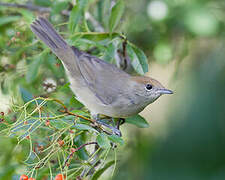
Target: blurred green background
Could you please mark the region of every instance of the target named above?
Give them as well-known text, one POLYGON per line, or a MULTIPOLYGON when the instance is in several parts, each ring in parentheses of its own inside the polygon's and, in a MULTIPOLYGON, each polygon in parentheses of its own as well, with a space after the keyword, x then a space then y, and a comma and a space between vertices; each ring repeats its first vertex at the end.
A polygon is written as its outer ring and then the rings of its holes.
MULTIPOLYGON (((125 0, 125 12, 119 26, 118 30, 124 33, 130 41, 143 50, 148 57, 149 65, 149 70, 147 74, 159 80, 165 86, 173 90, 175 95, 163 97, 148 107, 141 113, 150 124, 149 128, 142 129, 126 124, 121 127, 124 137, 125 145, 117 150, 117 166, 113 179, 142 179, 165 180, 169 179, 196 180, 204 179, 215 180, 225 179, 225 32, 225 2, 221 0, 157 0, 149 1, 125 0)), ((29 28, 29 17, 38 15, 22 9, 4 7, 0 5, 0 66, 1 70, 0 75, 1 88, 0 97, 0 111, 8 112, 11 95, 18 96, 18 84, 32 91, 31 85, 42 92, 40 85, 44 77, 57 78, 58 84, 64 73, 59 74, 55 77, 49 72, 39 73, 40 77, 31 82, 27 81, 14 84, 16 78, 22 78, 29 65, 26 61, 35 49, 30 46, 33 36, 29 28), (19 66, 18 72, 14 72, 13 65, 19 66), (18 42, 19 47, 9 45, 18 42), (20 46, 24 47, 28 46, 24 53, 20 46), (20 36, 15 34, 20 31, 20 36)), ((0 150, 0 179, 5 179, 19 173, 23 166, 20 162, 23 157, 21 150, 15 152, 11 151, 13 140, 0 139, 0 150), (19 154, 16 158, 4 160, 11 153, 19 154)), ((32 3, 40 6, 51 7, 58 2, 66 2, 68 5, 70 1, 54 1, 34 0, 32 1, 3 1, 9 3, 32 3)), ((95 10, 104 6, 105 0, 92 1, 93 7, 89 8, 98 21, 104 26, 104 17, 95 10)), ((54 6, 56 13, 51 13, 51 20, 55 25, 69 20, 59 14, 59 10, 54 6)), ((109 179, 110 169, 100 178, 109 179)), ((61 93, 62 98, 67 95, 61 93)), ((63 72, 63 67, 59 70, 63 72)))

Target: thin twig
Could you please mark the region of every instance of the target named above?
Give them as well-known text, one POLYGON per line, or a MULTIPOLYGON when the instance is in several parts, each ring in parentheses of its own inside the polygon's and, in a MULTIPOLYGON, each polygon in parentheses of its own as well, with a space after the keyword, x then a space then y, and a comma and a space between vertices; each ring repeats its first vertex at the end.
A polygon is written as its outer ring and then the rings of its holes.
POLYGON ((127 45, 127 40, 125 37, 123 44, 122 45, 123 49, 122 53, 124 61, 124 65, 123 69, 124 71, 127 67, 128 66, 127 57, 126 49, 127 45))
MULTIPOLYGON (((44 7, 31 4, 25 4, 9 3, 4 3, 0 2, 0 6, 10 7, 21 8, 26 9, 32 11, 36 11, 42 13, 49 13, 53 10, 52 9, 48 7, 44 7)), ((86 12, 85 14, 85 18, 91 21, 96 30, 96 31, 103 32, 104 32, 104 28, 101 25, 89 12, 86 12)), ((64 10, 60 12, 62 13, 60 14, 67 16, 68 16, 70 15, 70 11, 66 10, 64 10)))
POLYGON ((65 166, 69 165, 68 164, 69 159, 71 159, 73 157, 74 153, 86 146, 88 145, 95 144, 97 145, 97 142, 91 142, 83 144, 77 148, 71 148, 71 152, 66 159, 63 167, 64 170, 65 166))
POLYGON ((31 4, 25 4, 9 3, 4 3, 0 2, 0 6, 11 7, 20 8, 27 9, 31 11, 37 11, 43 13, 50 12, 51 10, 51 8, 44 7, 31 4))

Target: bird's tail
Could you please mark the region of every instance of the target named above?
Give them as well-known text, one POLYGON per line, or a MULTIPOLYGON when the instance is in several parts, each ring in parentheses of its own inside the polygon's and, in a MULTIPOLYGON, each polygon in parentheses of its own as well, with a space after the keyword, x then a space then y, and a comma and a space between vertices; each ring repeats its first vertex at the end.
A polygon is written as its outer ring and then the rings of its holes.
POLYGON ((72 49, 66 42, 56 31, 50 23, 46 19, 42 17, 38 17, 30 26, 33 33, 50 48, 56 55, 60 59, 61 59, 67 68, 71 67, 71 64, 74 68, 75 65, 72 65, 72 63, 74 63, 75 62, 70 59, 75 57, 75 55, 72 49))
POLYGON ((59 48, 67 48, 68 46, 68 45, 64 40, 55 30, 52 26, 45 18, 41 17, 38 17, 31 25, 31 29, 36 36, 41 40, 49 47, 53 50, 59 48))

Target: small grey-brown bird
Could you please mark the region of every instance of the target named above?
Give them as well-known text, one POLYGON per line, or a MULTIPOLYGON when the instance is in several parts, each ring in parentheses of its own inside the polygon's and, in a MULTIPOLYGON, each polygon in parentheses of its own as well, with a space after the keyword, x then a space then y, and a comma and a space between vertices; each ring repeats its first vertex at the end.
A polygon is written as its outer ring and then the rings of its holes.
POLYGON ((70 87, 77 97, 79 101, 83 103, 90 111, 95 118, 97 114, 102 114, 110 117, 121 118, 125 118, 139 113, 148 105, 152 103, 162 95, 165 94, 172 94, 172 91, 164 88, 158 81, 152 78, 143 76, 131 76, 114 65, 100 59, 77 49, 77 48, 69 46, 65 41, 56 31, 50 23, 44 17, 38 17, 31 25, 31 29, 38 38, 45 43, 62 62, 63 64, 70 82, 70 87))

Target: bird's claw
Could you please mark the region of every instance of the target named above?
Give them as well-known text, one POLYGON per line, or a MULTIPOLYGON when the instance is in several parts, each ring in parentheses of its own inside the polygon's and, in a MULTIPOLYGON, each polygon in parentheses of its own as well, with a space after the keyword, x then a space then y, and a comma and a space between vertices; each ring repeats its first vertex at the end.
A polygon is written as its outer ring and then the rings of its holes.
POLYGON ((102 120, 97 120, 96 122, 112 130, 112 134, 114 134, 120 137, 122 136, 122 134, 120 130, 112 126, 111 126, 106 123, 101 121, 102 120))

